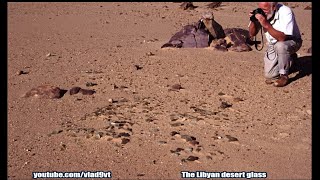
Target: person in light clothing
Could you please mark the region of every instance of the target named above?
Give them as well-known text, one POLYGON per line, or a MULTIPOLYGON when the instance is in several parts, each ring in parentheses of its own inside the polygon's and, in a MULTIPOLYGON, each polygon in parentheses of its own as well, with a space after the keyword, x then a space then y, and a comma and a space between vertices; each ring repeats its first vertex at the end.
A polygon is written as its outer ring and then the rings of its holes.
POLYGON ((277 87, 282 87, 287 85, 289 78, 288 76, 290 67, 294 58, 298 58, 296 52, 301 48, 302 42, 300 31, 293 12, 290 8, 282 4, 275 2, 259 2, 257 7, 261 8, 265 15, 252 11, 248 14, 255 17, 255 20, 251 20, 249 26, 249 34, 252 39, 259 31, 262 28, 268 43, 268 47, 265 53, 264 60, 264 75, 266 79, 266 84, 272 84, 277 87))

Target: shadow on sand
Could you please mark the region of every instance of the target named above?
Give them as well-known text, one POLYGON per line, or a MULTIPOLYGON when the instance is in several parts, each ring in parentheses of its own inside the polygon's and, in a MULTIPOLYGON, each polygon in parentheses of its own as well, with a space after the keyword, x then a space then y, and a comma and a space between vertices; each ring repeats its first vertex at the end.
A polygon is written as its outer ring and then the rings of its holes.
POLYGON ((291 69, 290 70, 290 74, 298 72, 294 77, 290 78, 289 83, 293 82, 299 79, 309 75, 312 74, 312 56, 302 56, 304 57, 300 57, 294 61, 294 62, 291 69))

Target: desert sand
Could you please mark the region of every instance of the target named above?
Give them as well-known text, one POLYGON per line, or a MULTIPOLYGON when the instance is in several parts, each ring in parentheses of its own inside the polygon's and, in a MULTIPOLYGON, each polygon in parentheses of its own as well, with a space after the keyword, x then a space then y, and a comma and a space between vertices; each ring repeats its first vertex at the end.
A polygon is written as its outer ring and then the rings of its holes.
POLYGON ((265 84, 263 73, 263 59, 264 51, 253 50, 248 52, 223 52, 207 48, 186 48, 182 49, 160 48, 175 33, 185 25, 198 21, 204 12, 213 12, 216 21, 225 28, 236 27, 246 29, 249 22, 248 12, 256 8, 256 3, 223 2, 218 8, 211 9, 206 6, 210 2, 195 2, 195 10, 183 10, 179 8, 181 3, 167 2, 139 2, 51 3, 20 3, 8 2, 8 179, 13 180, 33 179, 33 172, 60 172, 103 171, 112 175, 112 179, 182 179, 182 171, 197 172, 237 172, 265 176, 269 179, 311 179, 311 129, 312 109, 311 104, 312 54, 307 52, 312 43, 311 28, 311 2, 288 2, 287 5, 292 8, 296 16, 304 42, 298 53, 298 69, 290 74, 290 83, 281 89, 265 84), (73 94, 65 93, 61 98, 49 99, 23 96, 28 90, 41 85, 51 85, 67 90, 75 86, 96 91, 93 95, 73 94), (182 87, 177 88, 171 87, 177 84, 182 87))

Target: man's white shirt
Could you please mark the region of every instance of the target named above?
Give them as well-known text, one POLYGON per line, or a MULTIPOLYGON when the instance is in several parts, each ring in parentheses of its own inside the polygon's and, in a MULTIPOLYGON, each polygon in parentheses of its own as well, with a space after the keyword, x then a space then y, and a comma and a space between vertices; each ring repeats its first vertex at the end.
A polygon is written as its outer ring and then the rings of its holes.
MULTIPOLYGON (((277 11, 276 11, 273 19, 270 23, 273 27, 275 29, 282 32, 286 35, 291 35, 297 38, 301 38, 300 32, 296 22, 294 14, 290 8, 286 6, 281 4, 277 4, 277 11)), ((276 39, 269 34, 269 32, 265 32, 265 34, 266 38, 270 45, 271 44, 275 44, 277 41, 276 39)))

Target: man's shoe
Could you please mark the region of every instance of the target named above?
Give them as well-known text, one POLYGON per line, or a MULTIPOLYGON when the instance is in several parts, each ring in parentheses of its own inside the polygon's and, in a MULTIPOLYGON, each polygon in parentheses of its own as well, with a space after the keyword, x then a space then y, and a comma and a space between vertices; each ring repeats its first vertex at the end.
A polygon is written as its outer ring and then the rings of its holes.
POLYGON ((272 78, 266 78, 265 83, 269 85, 274 83, 275 81, 279 79, 280 76, 279 75, 272 78))
POLYGON ((280 78, 276 81, 275 81, 273 85, 276 87, 282 87, 287 85, 289 79, 288 75, 280 75, 280 78))
POLYGON ((265 83, 269 85, 274 83, 277 79, 267 79, 266 78, 265 83))

